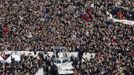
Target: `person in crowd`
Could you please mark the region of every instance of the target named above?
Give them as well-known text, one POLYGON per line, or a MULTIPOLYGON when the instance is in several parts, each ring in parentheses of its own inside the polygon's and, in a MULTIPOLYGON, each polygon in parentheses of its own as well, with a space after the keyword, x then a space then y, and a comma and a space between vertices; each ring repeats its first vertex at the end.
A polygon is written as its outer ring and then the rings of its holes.
MULTIPOLYGON (((134 67, 133 59, 133 53, 134 45, 133 41, 134 33, 134 25, 128 25, 120 23, 115 23, 112 21, 109 22, 107 19, 108 17, 107 12, 111 13, 114 18, 123 19, 134 21, 134 12, 133 5, 134 7, 134 2, 126 0, 70 0, 0 0, 0 51, 51 51, 51 46, 62 46, 66 47, 69 52, 75 51, 79 51, 79 58, 82 59, 81 52, 88 52, 97 54, 96 58, 91 60, 92 61, 87 61, 85 65, 87 65, 86 72, 89 75, 104 75, 119 74, 123 73, 129 75, 133 75, 133 65, 134 67)), ((6 74, 12 72, 9 74, 14 74, 17 72, 21 75, 24 75, 24 73, 31 72, 28 74, 33 74, 32 69, 37 70, 30 64, 35 64, 39 66, 33 66, 37 68, 42 66, 42 61, 46 60, 46 66, 50 68, 52 64, 50 65, 51 59, 41 59, 38 63, 36 59, 35 62, 31 62, 35 57, 29 58, 26 62, 26 56, 23 57, 23 59, 19 65, 16 62, 13 62, 12 65, 7 64, 0 68, 0 73, 6 74), (16 71, 16 70, 17 67, 20 70, 16 71), (13 70, 6 71, 11 68, 13 70)), ((79 67, 83 65, 82 61, 79 67)))

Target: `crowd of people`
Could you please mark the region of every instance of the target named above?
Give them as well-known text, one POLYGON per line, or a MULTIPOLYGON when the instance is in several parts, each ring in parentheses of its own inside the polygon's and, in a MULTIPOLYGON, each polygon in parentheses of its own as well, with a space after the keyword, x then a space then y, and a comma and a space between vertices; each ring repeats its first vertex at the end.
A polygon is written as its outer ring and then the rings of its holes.
POLYGON ((116 74, 119 69, 120 68, 124 68, 122 72, 128 73, 125 75, 132 75, 132 73, 134 69, 134 61, 133 63, 134 57, 133 58, 134 52, 134 25, 127 25, 120 23, 116 23, 107 20, 108 15, 105 13, 107 12, 111 13, 115 18, 121 19, 125 19, 129 20, 134 21, 134 2, 131 2, 127 0, 72 0, 0 0, 0 50, 3 51, 10 51, 8 50, 18 51, 22 50, 23 51, 51 51, 51 47, 54 46, 62 46, 67 47, 68 51, 81 51, 93 53, 97 53, 98 57, 95 58, 85 64, 87 65, 86 70, 87 70, 89 75, 107 75, 116 74))
POLYGON ((82 74, 87 75, 133 75, 134 73, 134 63, 133 61, 134 59, 131 55, 123 54, 124 55, 116 53, 115 54, 111 53, 107 54, 109 53, 99 53, 95 59, 90 59, 90 61, 87 61, 83 62, 82 67, 82 74))
MULTIPOLYGON (((14 58, 13 59, 12 54, 6 54, 4 58, 5 59, 6 59, 11 56, 12 58, 11 57, 11 62, 3 61, 0 60, 0 75, 37 75, 37 72, 40 71, 38 70, 42 68, 44 72, 43 74, 46 75, 56 75, 58 74, 57 69, 57 68, 53 63, 54 59, 53 58, 55 57, 51 57, 48 55, 45 56, 45 58, 43 53, 38 53, 38 55, 36 56, 34 56, 30 54, 26 55, 26 54, 19 55, 21 60, 17 61, 16 58, 14 58)), ((14 54, 17 55, 19 54, 14 54)))
MULTIPOLYGON (((42 63, 42 59, 38 57, 38 60, 37 57, 34 57, 30 55, 26 55, 24 54, 22 55, 21 56, 21 60, 20 61, 16 61, 16 59, 15 58, 11 58, 11 63, 7 62, 2 62, 1 60, 0 65, 0 74, 3 75, 34 75, 38 70, 41 66, 42 65, 41 61, 42 63)), ((11 54, 6 54, 4 59, 8 58, 10 55, 13 55, 11 54)))

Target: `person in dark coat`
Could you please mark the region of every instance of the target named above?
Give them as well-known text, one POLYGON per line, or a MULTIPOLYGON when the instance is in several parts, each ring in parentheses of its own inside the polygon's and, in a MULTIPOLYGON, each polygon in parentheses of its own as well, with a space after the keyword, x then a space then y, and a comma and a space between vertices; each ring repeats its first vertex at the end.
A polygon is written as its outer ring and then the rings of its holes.
POLYGON ((79 64, 79 68, 81 68, 82 58, 84 52, 81 48, 78 52, 79 61, 80 63, 79 64))
POLYGON ((50 75, 57 75, 58 73, 56 65, 55 66, 53 62, 52 65, 50 67, 50 75))

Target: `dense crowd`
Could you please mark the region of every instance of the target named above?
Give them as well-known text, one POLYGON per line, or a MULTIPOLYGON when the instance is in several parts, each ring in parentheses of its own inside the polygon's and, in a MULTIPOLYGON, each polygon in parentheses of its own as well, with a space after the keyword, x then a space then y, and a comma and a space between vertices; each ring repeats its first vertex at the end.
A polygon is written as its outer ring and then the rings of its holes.
POLYGON ((125 54, 124 55, 116 53, 112 54, 114 53, 109 54, 111 53, 107 54, 109 53, 99 53, 95 59, 90 59, 90 61, 87 61, 83 62, 82 67, 82 74, 87 75, 133 75, 134 73, 134 61, 133 63, 134 58, 132 56, 125 54))
MULTIPOLYGON (((30 55, 26 56, 27 55, 21 55, 21 61, 17 61, 13 58, 11 59, 11 63, 7 62, 4 62, 4 64, 1 60, 0 65, 0 74, 3 75, 34 75, 38 70, 41 66, 43 64, 39 63, 43 60, 42 59, 38 59, 30 55)), ((8 58, 10 55, 11 54, 6 54, 4 59, 8 58)))
POLYGON ((51 46, 63 46, 67 47, 68 51, 81 51, 93 53, 97 53, 98 57, 97 57, 86 63, 90 67, 87 67, 87 71, 91 73, 89 75, 95 74, 92 75, 106 75, 110 75, 117 72, 119 68, 124 68, 123 72, 127 72, 128 74, 125 75, 132 75, 132 73, 134 69, 134 56, 133 58, 134 50, 134 26, 132 25, 127 25, 120 23, 115 23, 111 21, 107 21, 108 16, 105 12, 110 12, 113 16, 114 17, 120 19, 134 20, 134 2, 130 2, 127 0, 71 0, 1 0, 0 5, 0 49, 1 51, 12 50, 17 51, 21 50, 34 51, 49 51, 51 50, 51 46))
POLYGON ((106 12, 107 11, 111 12, 114 16, 119 18, 121 19, 125 19, 134 20, 133 17, 133 13, 132 8, 127 8, 127 6, 132 7, 134 6, 134 3, 130 3, 126 4, 126 9, 122 10, 125 3, 120 4, 120 5, 114 2, 109 1, 97 1, 97 2, 85 0, 61 0, 57 1, 53 0, 44 0, 46 1, 41 0, 37 1, 25 0, 4 0, 1 4, 0 9, 1 7, 0 25, 1 41, 0 39, 1 45, 1 50, 43 50, 47 51, 49 50, 51 46, 64 46, 73 51, 79 46, 84 45, 86 49, 86 50, 90 50, 92 52, 96 52, 101 49, 102 51, 104 50, 109 51, 109 48, 115 48, 114 46, 121 48, 128 48, 123 45, 127 45, 131 50, 133 46, 131 41, 131 37, 133 37, 133 26, 123 25, 119 25, 115 23, 107 23, 106 20, 107 17, 106 12))
MULTIPOLYGON (((38 55, 36 57, 30 54, 26 55, 24 54, 20 55, 21 59, 20 61, 16 61, 16 58, 11 58, 11 62, 3 61, 0 60, 0 75, 35 75, 38 71, 39 69, 43 68, 44 74, 45 75, 49 75, 47 74, 52 75, 57 75, 57 70, 56 68, 58 67, 54 68, 56 66, 52 64, 54 63, 51 61, 53 61, 52 57, 51 59, 49 55, 48 57, 48 55, 44 57, 45 56, 41 53, 38 53, 38 55)), ((9 56, 13 54, 6 54, 4 59, 9 58, 7 57, 11 57, 9 56)))

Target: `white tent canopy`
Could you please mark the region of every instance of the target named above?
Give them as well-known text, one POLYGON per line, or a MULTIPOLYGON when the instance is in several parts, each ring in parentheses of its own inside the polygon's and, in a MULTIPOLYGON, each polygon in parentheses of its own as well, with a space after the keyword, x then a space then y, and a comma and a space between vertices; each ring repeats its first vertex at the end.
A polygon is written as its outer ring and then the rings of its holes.
POLYGON ((11 63, 12 59, 13 59, 18 62, 22 59, 21 58, 20 55, 15 54, 11 54, 6 60, 7 63, 11 63))

